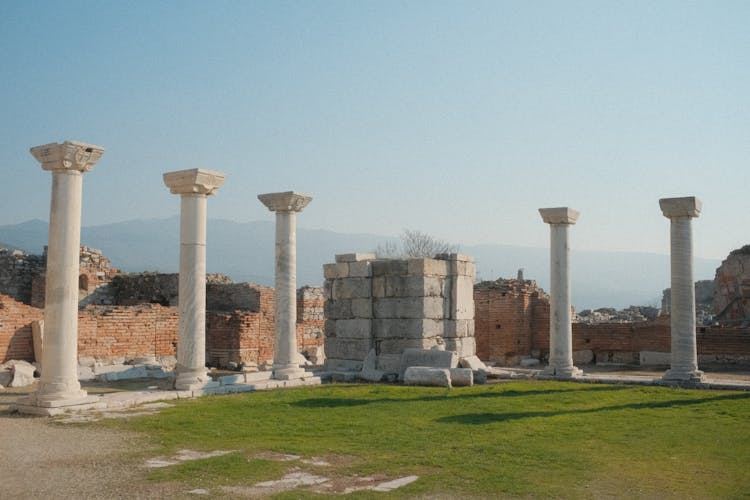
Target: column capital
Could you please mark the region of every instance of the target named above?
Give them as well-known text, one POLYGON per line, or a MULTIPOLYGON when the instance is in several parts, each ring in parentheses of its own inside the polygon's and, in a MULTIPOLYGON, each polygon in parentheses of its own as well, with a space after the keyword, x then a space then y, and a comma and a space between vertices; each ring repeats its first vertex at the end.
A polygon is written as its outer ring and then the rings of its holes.
POLYGON ((663 198, 658 201, 663 214, 666 218, 681 217, 691 217, 695 218, 700 215, 702 208, 702 202, 696 197, 679 197, 675 198, 663 198))
POLYGON ((568 207, 556 207, 554 208, 540 208, 539 212, 544 222, 550 224, 575 224, 580 214, 581 213, 568 207))
POLYGON ((104 148, 91 144, 74 141, 66 141, 62 143, 51 143, 30 148, 30 152, 42 165, 43 170, 53 171, 60 170, 86 172, 91 171, 96 163, 104 153, 104 148))
POLYGON ((223 185, 225 177, 224 173, 203 169, 189 169, 164 173, 163 178, 165 185, 169 188, 171 193, 183 195, 188 194, 194 194, 211 195, 223 185))
POLYGON ((286 192, 272 193, 258 195, 258 199, 271 211, 301 212, 309 203, 312 199, 312 196, 302 193, 290 191, 286 192))

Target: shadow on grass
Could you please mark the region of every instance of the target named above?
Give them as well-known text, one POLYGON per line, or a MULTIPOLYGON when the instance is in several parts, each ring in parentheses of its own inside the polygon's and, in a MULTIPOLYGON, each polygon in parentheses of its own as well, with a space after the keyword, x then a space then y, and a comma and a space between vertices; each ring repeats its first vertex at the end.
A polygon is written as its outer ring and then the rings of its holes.
POLYGON ((380 398, 374 395, 372 399, 338 398, 309 398, 291 403, 291 405, 306 408, 330 408, 360 406, 371 404, 415 402, 443 401, 447 399, 454 400, 485 398, 501 398, 546 395, 558 393, 591 392, 608 392, 629 389, 625 386, 595 386, 564 389, 531 390, 527 391, 507 390, 495 392, 489 392, 461 394, 452 393, 447 388, 444 395, 432 396, 426 396, 415 398, 380 398))
POLYGON ((586 414, 631 409, 639 410, 648 409, 671 408, 696 405, 720 401, 750 399, 749 393, 722 395, 709 398, 633 403, 595 408, 571 410, 537 411, 506 413, 475 413, 442 417, 434 421, 442 423, 453 423, 469 425, 481 425, 527 418, 542 417, 552 417, 564 415, 586 414))

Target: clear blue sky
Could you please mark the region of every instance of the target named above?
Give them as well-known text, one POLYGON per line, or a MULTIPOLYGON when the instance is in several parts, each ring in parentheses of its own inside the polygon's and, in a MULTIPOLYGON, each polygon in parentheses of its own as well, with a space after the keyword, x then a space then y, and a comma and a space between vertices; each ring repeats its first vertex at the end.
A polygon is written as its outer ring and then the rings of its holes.
POLYGON ((32 2, 0 0, 0 168, 3 174, 0 225, 48 218, 50 178, 28 153, 29 147, 69 139, 101 144, 107 151, 95 170, 84 177, 84 225, 174 215, 180 204, 161 182, 162 172, 199 167, 226 172, 226 184, 209 202, 209 216, 244 221, 272 218, 255 195, 292 189, 311 193, 315 199, 298 220, 301 227, 392 235, 411 227, 463 244, 490 243, 547 246, 549 235, 536 210, 540 207, 568 205, 583 212, 571 235, 574 248, 668 253, 668 222, 657 207, 659 197, 697 195, 704 201, 704 215, 694 223, 696 255, 719 258, 750 240, 750 1, 605 1, 501 2, 384 1, 98 1, 32 2))

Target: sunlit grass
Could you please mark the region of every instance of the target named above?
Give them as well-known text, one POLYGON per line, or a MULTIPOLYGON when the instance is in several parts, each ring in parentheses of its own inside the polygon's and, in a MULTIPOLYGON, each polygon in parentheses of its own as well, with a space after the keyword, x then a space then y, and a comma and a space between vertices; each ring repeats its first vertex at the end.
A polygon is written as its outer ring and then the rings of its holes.
POLYGON ((740 497, 747 496, 750 458, 750 393, 545 382, 514 382, 448 390, 380 385, 337 385, 185 400, 159 414, 110 424, 145 432, 165 455, 183 448, 202 450, 239 450, 239 453, 166 468, 152 474, 152 479, 184 482, 188 485, 248 484, 281 477, 289 464, 253 459, 258 451, 274 451, 311 457, 325 455, 349 457, 324 474, 383 474, 394 477, 416 474, 421 480, 386 495, 397 496, 441 495, 459 497, 496 497, 501 496, 595 498, 604 496, 693 498, 740 497))

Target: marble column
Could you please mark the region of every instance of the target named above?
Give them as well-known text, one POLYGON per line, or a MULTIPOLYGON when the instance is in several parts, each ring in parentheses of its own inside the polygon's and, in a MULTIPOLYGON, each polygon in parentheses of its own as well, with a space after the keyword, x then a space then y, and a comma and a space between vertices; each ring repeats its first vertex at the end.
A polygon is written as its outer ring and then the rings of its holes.
POLYGON ((275 379, 285 380, 303 378, 311 375, 299 366, 297 359, 296 316, 296 213, 300 212, 313 200, 311 196, 294 192, 282 192, 258 195, 259 200, 271 211, 276 212, 275 255, 275 341, 273 375, 275 379))
POLYGON ((206 214, 207 196, 214 194, 224 181, 224 173, 200 169, 192 169, 165 173, 163 179, 172 194, 181 194, 180 234, 179 303, 177 362, 175 369, 175 390, 193 390, 219 385, 211 380, 206 367, 205 345, 206 289, 206 214))
MULTIPOLYGON (((25 411, 25 405, 47 408, 76 405, 90 402, 93 398, 88 398, 86 391, 82 390, 78 378, 78 285, 79 275, 82 181, 83 173, 91 171, 105 151, 99 146, 66 140, 64 143, 53 143, 31 148, 30 152, 41 164, 43 169, 52 172, 52 183, 50 217, 46 270, 45 306, 44 311, 45 332, 43 340, 42 370, 38 392, 19 402, 19 411, 25 411)), ((45 413, 31 410, 30 413, 45 413)))
POLYGON ((663 376, 663 380, 698 382, 703 379, 703 373, 698 370, 696 340, 696 330, 695 317, 696 313, 693 262, 693 245, 691 219, 700 216, 702 205, 700 200, 694 197, 659 199, 660 207, 664 216, 670 219, 671 304, 670 308, 671 334, 671 367, 663 376))
POLYGON ((550 271, 551 275, 550 290, 550 346, 549 363, 543 372, 547 375, 566 378, 582 375, 582 371, 573 365, 572 354, 571 295, 568 231, 569 226, 575 224, 579 216, 579 212, 567 207, 538 209, 544 222, 550 224, 551 235, 550 254, 550 271))

